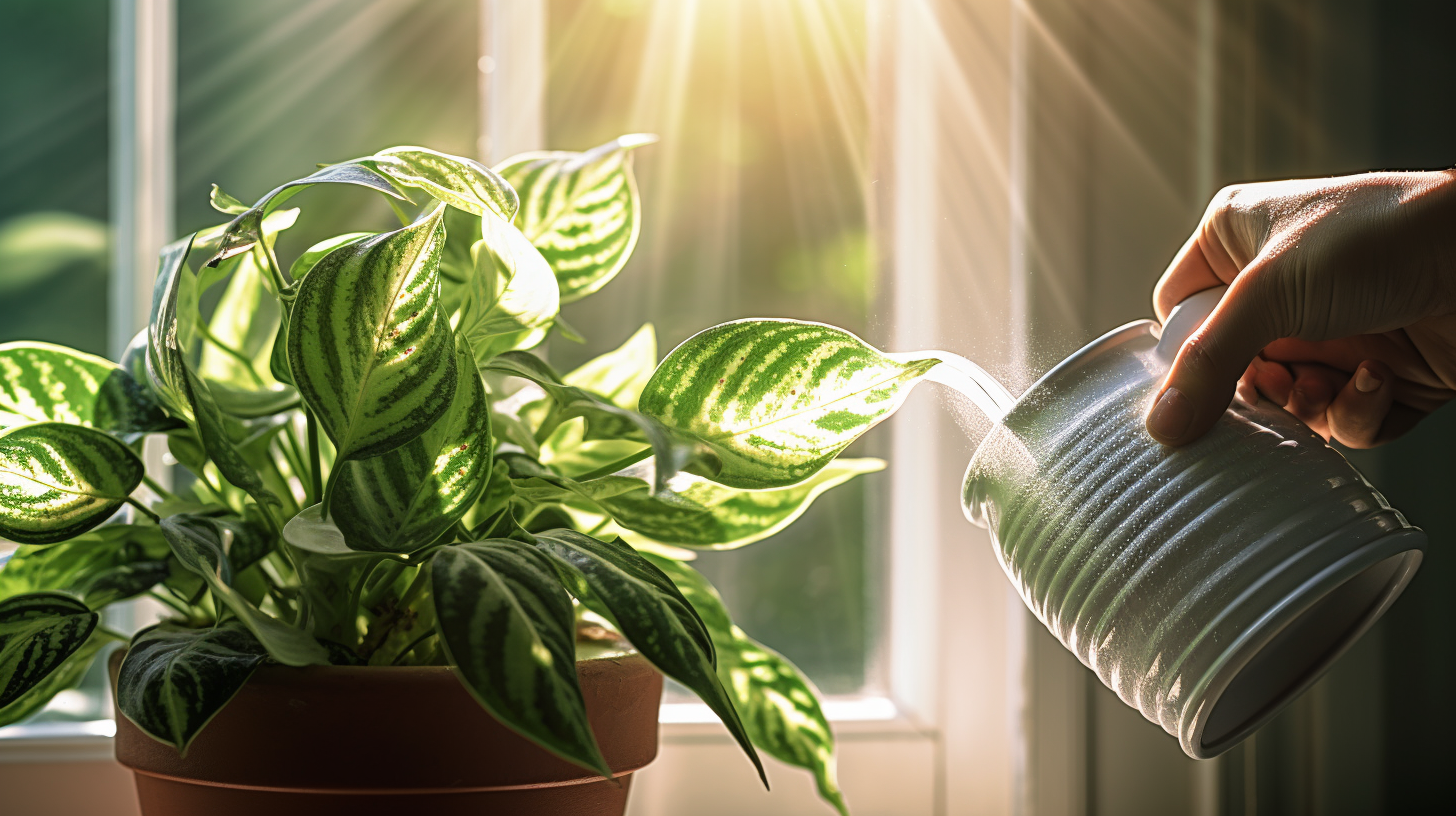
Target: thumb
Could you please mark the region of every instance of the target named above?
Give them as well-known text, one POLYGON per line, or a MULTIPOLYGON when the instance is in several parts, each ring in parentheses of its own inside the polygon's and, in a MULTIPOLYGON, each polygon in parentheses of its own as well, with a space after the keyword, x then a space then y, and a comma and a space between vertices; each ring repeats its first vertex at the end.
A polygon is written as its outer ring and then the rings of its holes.
POLYGON ((1178 446, 1194 441, 1210 429, 1230 404, 1239 380, 1251 362, 1265 346, 1282 336, 1271 309, 1251 291, 1252 276, 1245 274, 1237 278, 1210 316, 1182 345, 1174 363, 1146 418, 1147 429, 1156 440, 1165 445, 1178 446))

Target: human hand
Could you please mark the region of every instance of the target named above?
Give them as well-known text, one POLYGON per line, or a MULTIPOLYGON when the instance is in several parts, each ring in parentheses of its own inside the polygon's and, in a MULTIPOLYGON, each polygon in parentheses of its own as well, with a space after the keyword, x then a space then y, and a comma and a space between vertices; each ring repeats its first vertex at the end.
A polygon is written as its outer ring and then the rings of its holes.
POLYGON ((1172 447, 1194 441, 1211 427, 1237 394, 1251 403, 1260 395, 1291 412, 1320 434, 1351 447, 1372 447, 1397 436, 1456 395, 1456 171, 1363 174, 1333 178, 1259 183, 1227 187, 1213 199, 1200 224, 1154 288, 1155 309, 1161 321, 1187 296, 1225 283, 1230 286, 1217 308, 1183 345, 1145 421, 1152 437, 1172 447))

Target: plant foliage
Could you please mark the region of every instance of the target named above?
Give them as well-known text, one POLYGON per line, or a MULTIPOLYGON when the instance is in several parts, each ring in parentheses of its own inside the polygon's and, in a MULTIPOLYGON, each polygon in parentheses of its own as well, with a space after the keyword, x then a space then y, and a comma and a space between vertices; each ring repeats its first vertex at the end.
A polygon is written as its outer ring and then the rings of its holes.
POLYGON ((250 206, 213 187, 210 201, 231 220, 172 242, 161 252, 149 325, 117 363, 45 343, 0 344, 0 535, 19 545, 0 564, 0 725, 26 717, 80 678, 105 644, 123 638, 98 625, 102 606, 145 595, 171 608, 171 618, 132 637, 118 679, 118 708, 150 736, 182 752, 261 664, 452 665, 475 699, 501 721, 553 753, 600 774, 611 774, 589 726, 575 667, 577 628, 588 615, 701 698, 722 720, 762 775, 758 750, 811 771, 826 802, 845 810, 834 777, 834 741, 812 685, 791 663, 735 627, 719 596, 700 574, 664 552, 690 558, 689 548, 732 549, 768 538, 796 520, 823 491, 884 466, 879 460, 835 458, 854 440, 893 411, 936 361, 887 356, 841 329, 789 320, 758 319, 722 324, 687 340, 659 364, 652 327, 564 376, 532 352, 560 322, 559 309, 607 285, 626 266, 642 224, 631 153, 656 139, 639 134, 581 153, 531 153, 491 170, 471 160, 416 147, 391 148, 282 184, 250 206), (342 184, 385 196, 401 219, 397 230, 326 236, 284 266, 274 243, 299 217, 281 204, 319 184, 342 184), (138 450, 147 435, 162 440, 181 467, 175 494, 146 479, 138 450))

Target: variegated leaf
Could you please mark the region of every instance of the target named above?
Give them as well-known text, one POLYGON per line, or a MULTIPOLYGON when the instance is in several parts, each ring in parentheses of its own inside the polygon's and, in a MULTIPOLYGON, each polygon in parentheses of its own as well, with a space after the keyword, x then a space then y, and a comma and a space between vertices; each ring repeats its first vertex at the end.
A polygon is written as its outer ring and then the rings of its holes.
POLYGON ((57 669, 86 642, 99 622, 99 615, 74 598, 57 593, 42 592, 0 600, 0 710, 11 704, 57 669))
POLYGON ((385 453, 419 436, 448 409, 456 384, 454 344, 446 317, 439 308, 438 271, 443 207, 439 207, 409 226, 339 247, 318 261, 301 284, 289 316, 288 366, 307 404, 336 447, 338 462, 385 453))
POLYGON ((563 377, 564 384, 581 388, 606 399, 622 409, 637 410, 639 397, 651 376, 657 362, 657 345, 654 327, 649 323, 643 325, 618 348, 592 359, 563 377))
POLYGON ((472 247, 473 271, 466 286, 467 295, 455 324, 456 331, 469 340, 477 362, 483 365, 499 353, 517 348, 526 348, 539 344, 559 312, 560 304, 556 279, 542 254, 509 222, 488 214, 482 218, 482 239, 472 247))
POLYGON ((108 644, 123 640, 119 636, 100 627, 96 627, 82 645, 69 655, 61 664, 28 690, 7 704, 0 707, 0 727, 21 721, 40 711, 60 692, 76 687, 82 680, 91 666, 98 652, 108 644))
POLYGON ((401 146, 380 151, 370 158, 370 165, 400 185, 422 189, 431 196, 449 205, 476 215, 493 214, 508 221, 514 217, 519 205, 516 191, 495 172, 472 159, 438 152, 423 147, 401 146))
POLYGON ((229 620, 210 629, 188 629, 164 623, 141 631, 133 639, 117 676, 117 708, 129 719, 151 737, 185 754, 188 744, 237 693, 268 654, 249 631, 236 620, 229 620))
POLYGON ((221 231, 215 252, 207 262, 206 266, 215 267, 222 261, 248 251, 262 239, 264 218, 291 197, 309 186, 322 183, 340 183, 367 187, 408 203, 408 200, 389 179, 370 167, 367 158, 327 166, 306 177, 285 183, 269 192, 250 208, 240 214, 221 231))
POLYGON ((624 474, 580 482, 550 477, 530 479, 516 486, 518 494, 538 502, 585 497, 624 528, 644 535, 654 541, 679 546, 722 550, 738 548, 775 535, 799 518, 816 498, 828 490, 862 474, 882 470, 884 462, 877 459, 841 459, 831 463, 809 479, 787 487, 761 490, 739 490, 682 472, 669 481, 668 490, 653 496, 648 483, 642 478, 624 474))
POLYGON ((394 450, 380 456, 348 462, 336 488, 331 515, 354 549, 387 552, 412 552, 438 539, 464 515, 482 494, 491 476, 491 435, 489 402, 464 338, 457 339, 457 387, 449 410, 419 437, 394 450))
MULTIPOLYGON (((58 591, 84 596, 88 587, 110 571, 135 563, 147 563, 166 559, 170 551, 158 528, 153 525, 112 524, 99 527, 59 544, 20 546, 0 570, 0 598, 42 591, 58 591)), ((104 604, 91 604, 97 609, 104 604)))
POLYGON ((900 360, 880 352, 845 330, 819 324, 785 320, 751 319, 722 324, 695 335, 669 354, 648 382, 640 400, 640 410, 672 428, 703 440, 721 457, 723 469, 711 478, 730 487, 761 489, 792 485, 819 471, 853 441, 900 407, 912 386, 940 361, 936 359, 900 360))
POLYGON ((219 602, 230 610, 279 663, 294 666, 329 663, 327 653, 315 639, 301 630, 263 613, 232 587, 233 570, 227 554, 236 529, 212 517, 186 514, 177 514, 162 520, 161 527, 173 554, 182 565, 205 581, 219 602))
POLYGON ((47 544, 66 540, 91 529, 113 514, 140 483, 144 473, 143 465, 132 450, 115 437, 87 427, 45 422, 18 426, 0 433, 0 537, 27 544, 47 544))
POLYGON ((526 543, 494 538, 483 542, 451 545, 436 551, 431 564, 435 607, 443 646, 451 664, 457 666, 467 688, 493 716, 540 746, 569 761, 607 777, 612 776, 590 728, 575 667, 574 624, 572 604, 547 556, 526 543))
POLYGON ((100 609, 110 604, 138 596, 166 580, 171 572, 171 564, 165 560, 137 561, 120 564, 97 574, 80 589, 85 603, 92 608, 100 609))
POLYGON ((573 302, 600 289, 622 269, 635 246, 640 228, 640 207, 629 150, 657 141, 655 136, 633 133, 583 153, 563 152, 526 153, 507 160, 497 170, 519 193, 521 205, 515 221, 525 235, 541 250, 557 276, 563 304, 573 302))
POLYGON ((814 685, 783 656, 749 638, 742 630, 732 624, 720 595, 702 575, 683 563, 647 554, 646 558, 665 572, 699 612, 712 635, 719 656, 718 673, 735 702, 754 745, 785 763, 807 769, 814 775, 820 796, 844 816, 848 814, 836 777, 835 738, 814 685))
POLYGON ((191 402, 188 397, 187 372, 189 365, 186 357, 195 328, 196 278, 185 263, 196 237, 195 233, 168 245, 162 250, 155 280, 148 329, 147 372, 154 392, 173 415, 190 422, 193 418, 191 402))
POLYGON ((120 366, 102 358, 61 346, 36 342, 0 343, 0 414, 13 414, 20 422, 53 421, 85 426, 120 434, 142 433, 166 429, 174 425, 153 397, 149 389, 120 366))
POLYGON ((634 647, 664 673, 691 689, 722 721, 758 770, 766 786, 766 775, 735 708, 715 673, 716 660, 711 637, 701 618, 668 577, 630 547, 617 540, 602 541, 570 529, 558 529, 535 534, 536 545, 560 563, 585 584, 586 592, 577 591, 579 599, 610 619, 634 647))

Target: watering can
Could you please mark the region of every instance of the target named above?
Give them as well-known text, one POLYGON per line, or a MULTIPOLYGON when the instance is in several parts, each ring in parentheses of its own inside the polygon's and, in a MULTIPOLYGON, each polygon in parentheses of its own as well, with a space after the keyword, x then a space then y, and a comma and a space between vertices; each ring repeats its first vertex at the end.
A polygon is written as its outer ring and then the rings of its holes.
POLYGON ((998 559, 1032 613, 1119 697, 1176 738, 1190 758, 1211 758, 1239 743, 1311 685, 1400 595, 1421 562, 1426 540, 1344 457, 1298 419, 1266 401, 1253 406, 1236 400, 1206 436, 1182 448, 1167 448, 1149 437, 1143 419, 1184 340, 1201 325, 1222 297, 1224 286, 1196 294, 1177 306, 1164 327, 1146 319, 1115 329, 1064 360, 1023 394, 976 450, 963 489, 963 510, 973 522, 989 528, 998 559))

